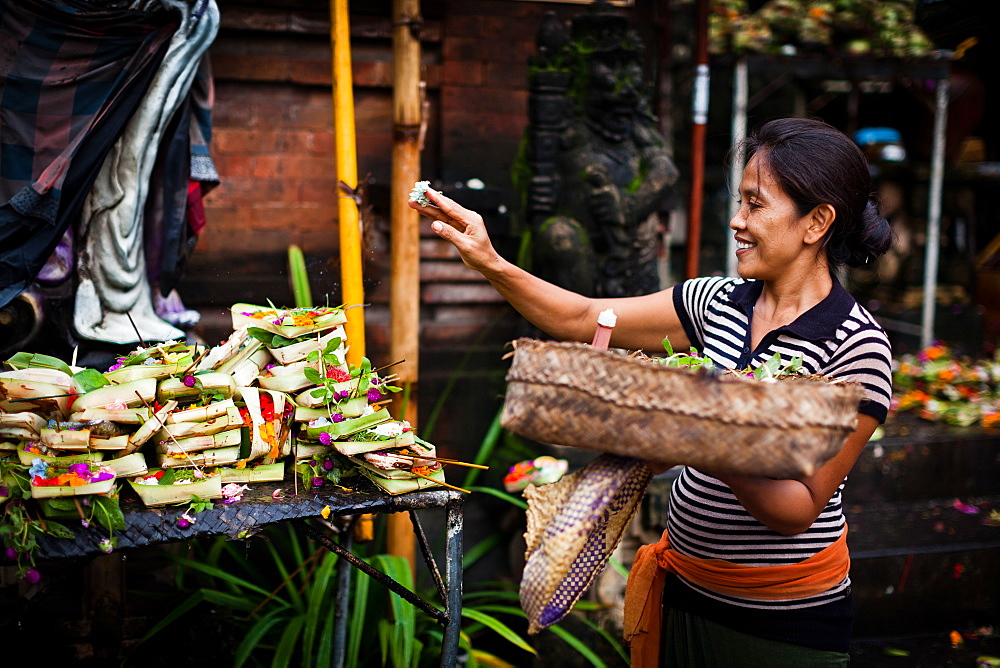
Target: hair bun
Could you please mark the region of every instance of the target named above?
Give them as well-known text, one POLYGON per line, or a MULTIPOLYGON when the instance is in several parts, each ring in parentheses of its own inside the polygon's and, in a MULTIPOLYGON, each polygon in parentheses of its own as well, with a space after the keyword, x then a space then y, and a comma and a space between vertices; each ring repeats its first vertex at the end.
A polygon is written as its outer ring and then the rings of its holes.
POLYGON ((845 241, 845 245, 849 252, 844 261, 851 267, 861 267, 884 254, 892 247, 893 235, 889 222, 881 215, 875 202, 870 197, 853 232, 845 241))

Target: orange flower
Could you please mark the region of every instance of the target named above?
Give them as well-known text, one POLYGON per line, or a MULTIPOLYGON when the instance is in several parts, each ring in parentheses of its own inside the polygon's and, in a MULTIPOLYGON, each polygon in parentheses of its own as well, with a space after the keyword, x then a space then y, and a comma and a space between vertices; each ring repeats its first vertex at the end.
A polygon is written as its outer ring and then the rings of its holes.
POLYGON ((932 346, 925 349, 924 353, 928 359, 932 361, 938 359, 946 354, 946 349, 942 346, 932 346))

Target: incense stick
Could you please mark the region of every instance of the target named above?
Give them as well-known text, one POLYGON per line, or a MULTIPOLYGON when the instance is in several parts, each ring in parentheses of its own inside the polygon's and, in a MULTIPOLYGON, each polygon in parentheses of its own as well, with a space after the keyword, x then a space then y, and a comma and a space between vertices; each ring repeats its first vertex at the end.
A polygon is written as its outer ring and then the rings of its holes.
POLYGON ((129 311, 126 311, 126 314, 140 342, 144 348, 148 348, 149 346, 143 338, 136 325, 129 311))
POLYGON ((472 494, 470 491, 447 483, 442 481, 437 480, 429 476, 413 471, 411 471, 413 474, 439 485, 461 492, 468 494, 472 494))
POLYGON ((67 394, 52 395, 37 397, 33 397, 13 399, 6 400, 11 403, 19 402, 34 401, 49 399, 79 396, 75 393, 69 393, 67 394))
POLYGON ((402 453, 389 451, 389 454, 406 458, 415 459, 423 459, 440 462, 446 464, 451 464, 479 469, 488 470, 488 466, 464 462, 457 460, 433 457, 429 456, 413 455, 406 453, 402 453))

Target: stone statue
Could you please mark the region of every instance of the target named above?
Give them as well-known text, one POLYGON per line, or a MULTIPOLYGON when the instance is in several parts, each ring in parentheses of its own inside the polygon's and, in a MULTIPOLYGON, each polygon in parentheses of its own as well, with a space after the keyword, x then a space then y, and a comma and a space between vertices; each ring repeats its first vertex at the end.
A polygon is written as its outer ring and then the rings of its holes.
POLYGON ((531 271, 547 280, 586 296, 615 297, 647 294, 661 288, 656 263, 658 213, 664 209, 678 174, 645 100, 642 62, 643 46, 636 33, 627 26, 626 18, 601 1, 572 21, 570 35, 552 12, 545 17, 538 33, 538 54, 532 63, 529 127, 515 174, 532 240, 531 271))

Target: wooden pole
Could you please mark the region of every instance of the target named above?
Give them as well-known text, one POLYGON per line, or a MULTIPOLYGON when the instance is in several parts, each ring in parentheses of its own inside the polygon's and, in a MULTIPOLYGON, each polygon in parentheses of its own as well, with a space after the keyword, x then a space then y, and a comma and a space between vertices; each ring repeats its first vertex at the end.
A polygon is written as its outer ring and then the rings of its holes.
MULTIPOLYGON (((336 172, 338 180, 354 190, 358 185, 355 125, 349 25, 348 0, 330 0, 334 126, 336 149, 336 172)), ((338 201, 342 302, 347 306, 362 305, 364 301, 363 276, 361 258, 361 235, 358 206, 355 200, 338 190, 338 201)), ((365 353, 364 309, 359 307, 347 311, 348 320, 345 327, 349 347, 347 361, 358 366, 365 353)))
POLYGON ((686 262, 686 278, 698 277, 701 238, 702 210, 704 179, 705 141, 709 100, 709 72, 707 38, 708 12, 708 0, 697 0, 696 25, 696 75, 693 102, 693 117, 691 141, 691 188, 688 215, 686 262))
MULTIPOLYGON (((408 206, 408 193, 414 183, 420 180, 420 127, 421 123, 420 68, 421 50, 417 32, 420 14, 419 0, 393 0, 393 107, 394 135, 392 161, 390 209, 390 358, 394 361, 404 360, 394 369, 399 378, 397 384, 409 390, 394 396, 393 416, 407 420, 416 428, 420 314, 420 297, 419 214, 408 206)), ((408 559, 412 568, 415 563, 415 544, 412 523, 407 512, 389 515, 387 530, 388 553, 408 559)))

